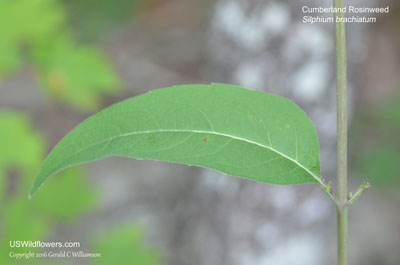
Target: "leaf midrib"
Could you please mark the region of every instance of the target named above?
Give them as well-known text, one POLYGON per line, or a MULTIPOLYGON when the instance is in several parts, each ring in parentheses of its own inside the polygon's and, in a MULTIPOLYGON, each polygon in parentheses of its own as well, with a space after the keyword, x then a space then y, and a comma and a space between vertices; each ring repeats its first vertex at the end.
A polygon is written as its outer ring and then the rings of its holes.
POLYGON ((271 147, 251 140, 236 136, 225 133, 222 133, 214 131, 195 130, 175 129, 168 129, 166 130, 153 130, 133 132, 118 135, 104 140, 82 148, 76 152, 67 157, 67 159, 89 148, 103 143, 108 142, 120 137, 143 134, 160 133, 178 132, 189 133, 209 134, 227 137, 240 141, 247 142, 245 143, 253 144, 266 149, 270 150, 294 163, 304 170, 318 182, 322 184, 321 179, 308 169, 296 160, 275 149, 271 147))

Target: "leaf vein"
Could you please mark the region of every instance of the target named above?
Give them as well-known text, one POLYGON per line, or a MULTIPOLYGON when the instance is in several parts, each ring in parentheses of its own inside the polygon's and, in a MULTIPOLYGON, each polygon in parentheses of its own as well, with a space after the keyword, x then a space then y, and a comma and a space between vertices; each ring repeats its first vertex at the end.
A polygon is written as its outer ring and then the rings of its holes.
POLYGON ((245 142, 251 144, 257 145, 258 146, 269 150, 276 153, 294 163, 298 166, 304 170, 319 183, 323 184, 322 180, 307 168, 295 159, 290 157, 279 151, 269 146, 251 140, 236 136, 225 133, 223 133, 212 131, 197 130, 181 129, 165 129, 161 130, 153 130, 133 132, 118 135, 104 140, 91 145, 85 147, 72 154, 67 158, 69 158, 91 147, 110 141, 114 140, 115 138, 141 134, 162 133, 184 132, 189 133, 211 134, 220 136, 229 137, 236 140, 245 142))

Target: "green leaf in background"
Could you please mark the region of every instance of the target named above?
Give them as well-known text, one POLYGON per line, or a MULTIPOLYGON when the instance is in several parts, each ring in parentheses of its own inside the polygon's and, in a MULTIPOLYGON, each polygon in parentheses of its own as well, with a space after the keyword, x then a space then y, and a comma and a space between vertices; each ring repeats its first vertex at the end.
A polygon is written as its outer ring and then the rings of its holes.
POLYGON ((44 154, 43 139, 40 135, 33 130, 32 125, 27 117, 19 112, 7 111, 2 111, 0 114, 0 146, 2 147, 0 150, 0 170, 3 170, 7 167, 18 166, 28 170, 34 169, 39 165, 44 154))
POLYGON ((45 89, 55 98, 66 102, 79 109, 87 111, 92 111, 98 109, 103 95, 115 94, 118 90, 119 83, 119 79, 102 53, 93 47, 81 46, 75 45, 63 37, 49 45, 43 45, 37 48, 34 56, 40 70, 40 77, 45 89))
POLYGON ((36 210, 44 213, 60 220, 67 221, 83 215, 93 210, 98 200, 97 194, 95 189, 91 188, 85 177, 86 177, 85 171, 80 167, 76 167, 62 172, 54 178, 50 180, 48 184, 50 187, 37 195, 32 202, 36 210), (74 196, 70 196, 73 191, 74 196))
POLYGON ((16 198, 18 199, 13 199, 9 202, 7 204, 3 210, 3 216, 2 220, 3 224, 6 229, 5 234, 5 241, 14 240, 30 240, 35 241, 47 234, 48 230, 46 225, 50 224, 46 221, 47 217, 39 214, 31 210, 29 204, 25 198, 16 198))
POLYGON ((100 259, 94 259, 91 264, 96 265, 108 265, 112 264, 127 265, 135 264, 146 265, 156 265, 161 264, 161 256, 159 252, 149 246, 145 242, 145 232, 143 228, 137 225, 132 225, 130 226, 125 226, 109 231, 98 238, 94 240, 94 252, 103 254, 100 259))
POLYGON ((357 164, 358 168, 363 176, 367 178, 369 182, 373 184, 388 187, 392 186, 397 188, 397 185, 393 186, 393 184, 400 182, 400 153, 398 149, 392 147, 388 147, 378 146, 380 147, 369 148, 366 152, 361 154, 357 164))
POLYGON ((390 135, 391 133, 396 140, 400 132, 400 113, 399 109, 400 101, 400 93, 398 89, 397 91, 388 97, 388 99, 381 103, 376 112, 375 115, 379 122, 381 127, 386 130, 385 132, 390 135))
POLYGON ((62 2, 66 7, 66 9, 70 15, 69 17, 69 21, 74 29, 74 33, 78 38, 80 40, 92 42, 98 39, 106 32, 118 26, 128 22, 138 15, 142 15, 140 12, 146 7, 151 5, 156 0, 119 0, 117 4, 113 1, 105 0, 92 0, 78 1, 62 0, 62 2))
POLYGON ((68 220, 81 216, 93 207, 97 199, 95 189, 88 185, 76 185, 85 182, 85 172, 80 168, 74 168, 63 172, 48 184, 54 187, 39 194, 36 200, 27 200, 26 195, 33 174, 40 165, 44 155, 44 141, 40 134, 35 131, 28 117, 18 112, 2 110, 0 114, 0 230, 0 264, 4 265, 37 264, 61 264, 52 262, 29 260, 17 260, 9 257, 9 252, 25 252, 33 249, 28 248, 11 249, 8 242, 16 240, 42 240, 51 234, 55 221, 68 220), (72 192, 77 192, 74 197, 69 196, 72 192), (14 174, 9 174, 11 168, 14 174))
POLYGON ((1 38, 0 45, 0 80, 7 74, 19 68, 22 64, 22 58, 20 48, 23 45, 29 45, 42 40, 50 39, 58 31, 63 31, 62 25, 64 18, 62 10, 57 1, 53 0, 0 0, 0 34, 1 38))
MULTIPOLYGON (((6 187, 6 173, 8 169, 18 168, 22 178, 31 175, 39 167, 44 154, 43 140, 41 136, 34 131, 30 122, 26 116, 20 113, 11 111, 1 111, 0 114, 0 193, 0 205, 1 205, 6 187)), ((22 190, 23 187, 28 188, 29 181, 26 178, 18 181, 22 190)), ((22 192, 18 188, 15 193, 22 192)))
POLYGON ((49 176, 70 166, 101 159, 110 156, 123 156, 140 159, 149 159, 181 163, 215 169, 230 175, 273 184, 299 184, 313 182, 321 182, 320 177, 319 151, 317 134, 310 120, 302 110, 288 99, 231 85, 219 84, 210 85, 183 85, 157 90, 116 104, 94 115, 82 123, 71 132, 52 150, 36 176, 31 192, 32 195, 49 176))
POLYGON ((12 41, 8 40, 3 40, 3 38, 0 42, 0 81, 6 77, 9 73, 18 69, 22 64, 22 60, 21 58, 19 49, 17 45, 12 41))
POLYGON ((24 41, 35 42, 56 34, 61 29, 64 22, 64 14, 57 0, 0 0, 0 33, 6 33, 2 37, 9 39, 13 39, 17 41, 24 41))
POLYGON ((360 112, 359 116, 355 121, 355 130, 354 135, 357 135, 354 153, 354 161, 355 170, 362 176, 367 178, 369 182, 378 187, 383 188, 385 195, 388 195, 388 189, 397 187, 400 180, 400 143, 398 140, 400 133, 400 114, 399 110, 400 102, 400 93, 396 91, 377 103, 368 106, 360 112))
POLYGON ((102 53, 94 47, 85 46, 76 44, 66 23, 65 12, 63 7, 58 0, 0 0, 0 81, 5 77, 23 66, 28 61, 32 67, 38 68, 38 72, 45 91, 55 98, 71 105, 76 108, 86 111, 93 111, 99 108, 101 98, 105 95, 115 94, 118 90, 119 84, 119 79, 109 63, 102 53))
POLYGON ((31 250, 29 247, 15 249, 10 247, 9 242, 16 240, 30 240, 35 241, 44 238, 49 233, 48 226, 49 224, 44 216, 39 215, 31 210, 28 203, 26 197, 22 199, 14 199, 8 203, 5 207, 1 209, 0 238, 0 264, 5 265, 17 265, 26 263, 28 264, 32 264, 32 260, 17 260, 9 258, 9 253, 12 251, 20 253, 31 250))
POLYGON ((0 210, 0 215, 1 219, 0 226, 0 264, 5 265, 18 264, 22 264, 21 260, 17 260, 9 258, 9 252, 13 251, 16 252, 21 252, 30 251, 29 247, 14 249, 10 247, 9 243, 10 241, 19 240, 35 241, 43 238, 49 234, 49 223, 46 216, 39 214, 32 210, 25 196, 18 198, 10 198, 7 202, 0 210))
MULTIPOLYGON (((17 259, 8 257, 10 252, 21 253, 32 251, 34 252, 44 250, 27 247, 15 248, 11 248, 9 244, 10 241, 27 241, 48 240, 48 236, 53 233, 53 221, 50 216, 42 212, 38 211, 31 205, 31 201, 27 200, 25 195, 18 198, 14 198, 7 202, 6 206, 0 211, 1 217, 0 227, 3 232, 0 237, 0 264, 5 265, 19 265, 23 264, 36 265, 43 265, 47 264, 51 265, 64 264, 54 260, 50 261, 38 258, 24 259, 17 259)), ((50 200, 53 198, 47 198, 50 200)))

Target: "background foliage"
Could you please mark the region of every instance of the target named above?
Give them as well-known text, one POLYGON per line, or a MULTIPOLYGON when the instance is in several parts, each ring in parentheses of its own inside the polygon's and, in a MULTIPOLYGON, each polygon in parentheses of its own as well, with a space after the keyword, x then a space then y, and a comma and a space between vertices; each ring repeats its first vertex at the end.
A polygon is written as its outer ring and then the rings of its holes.
MULTIPOLYGON (((104 17, 110 22, 122 12, 129 10, 128 5, 137 4, 139 1, 125 1, 124 5, 105 5, 98 5, 92 1, 79 1, 80 5, 72 4, 67 8, 63 2, 56 0, 0 0, 0 83, 25 68, 32 69, 35 73, 43 91, 50 100, 64 103, 80 111, 96 111, 101 105, 103 95, 113 95, 120 91, 121 82, 112 65, 102 51, 94 45, 75 41, 81 34, 90 32, 97 34, 103 31, 95 22, 104 17), (84 15, 85 21, 79 20, 78 24, 84 26, 79 31, 75 31, 67 24, 69 8, 81 8, 86 5, 95 8, 92 13, 84 15), (112 6, 120 8, 115 11, 112 6), (97 30, 92 29, 94 25, 97 30)), ((44 259, 18 260, 9 258, 9 251, 20 252, 39 249, 22 248, 14 249, 10 247, 10 240, 50 241, 56 228, 83 217, 97 208, 100 198, 95 188, 88 183, 86 170, 82 167, 76 167, 60 174, 49 183, 49 189, 45 190, 33 200, 27 200, 27 192, 32 182, 32 178, 45 157, 48 147, 45 137, 35 130, 28 114, 13 110, 0 109, 0 264, 65 264, 54 260, 48 261, 44 259)), ((136 264, 153 265, 160 264, 161 257, 158 251, 147 246, 145 231, 141 225, 133 224, 109 231, 104 231, 91 240, 85 250, 92 252, 108 253, 106 258, 90 260, 90 264, 96 265, 105 264, 136 264)))
POLYGON ((0 32, 2 39, 0 46, 0 80, 3 79, 27 65, 34 67, 43 88, 53 98, 69 104, 82 110, 94 110, 98 108, 102 95, 114 94, 118 91, 119 79, 101 52, 94 46, 79 44, 74 41, 74 37, 66 22, 66 13, 61 3, 56 0, 19 0, 15 1, 0 0, 0 32))

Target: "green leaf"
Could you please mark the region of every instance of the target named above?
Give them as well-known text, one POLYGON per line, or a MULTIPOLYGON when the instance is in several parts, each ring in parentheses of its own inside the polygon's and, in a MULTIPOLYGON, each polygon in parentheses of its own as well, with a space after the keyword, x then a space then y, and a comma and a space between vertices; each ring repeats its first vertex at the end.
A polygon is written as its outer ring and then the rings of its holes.
POLYGON ((11 40, 1 40, 0 43, 0 81, 1 81, 10 73, 18 69, 22 64, 21 55, 20 57, 20 52, 16 43, 15 43, 11 40))
POLYGON ((34 67, 38 67, 39 76, 45 91, 55 98, 81 110, 92 111, 99 109, 101 98, 105 95, 115 94, 118 90, 120 80, 102 53, 94 47, 78 45, 73 41, 65 19, 64 9, 59 0, 0 0, 0 81, 23 66, 27 62, 32 62, 34 67))
POLYGON ((22 45, 28 46, 42 40, 49 41, 55 33, 65 30, 63 27, 64 16, 60 4, 56 0, 0 0, 0 34, 1 38, 0 45, 0 80, 23 65, 23 60, 20 49, 22 45))
POLYGON ((12 40, 20 42, 28 41, 29 42, 33 42, 41 40, 44 38, 48 38, 59 31, 64 23, 64 16, 60 4, 55 0, 16 0, 12 1, 8 0, 0 0, 0 30, 1 36, 8 40, 12 40))
POLYGON ((231 85, 219 84, 210 85, 183 85, 158 90, 120 102, 94 115, 82 123, 67 135, 50 153, 36 177, 30 193, 33 194, 49 176, 67 167, 112 156, 122 156, 140 159, 149 159, 181 163, 215 169, 230 175, 273 184, 299 184, 313 182, 321 183, 320 176, 319 151, 317 134, 307 115, 296 105, 287 99, 257 91, 253 91, 231 85))
POLYGON ((113 1, 105 0, 92 0, 78 1, 62 0, 68 12, 72 14, 69 20, 71 23, 74 30, 74 34, 77 35, 78 39, 87 42, 91 42, 96 41, 108 31, 125 24, 132 20, 137 15, 143 16, 143 9, 151 7, 155 0, 119 0, 117 5, 113 1), (98 27, 100 23, 102 27, 98 27))
POLYGON ((399 181, 400 163, 400 153, 397 148, 381 146, 376 146, 368 149, 359 155, 357 166, 361 173, 374 185, 379 185, 386 188, 390 187, 394 188, 398 186, 394 184, 399 181))
POLYGON ((4 170, 8 168, 16 166, 21 167, 25 170, 36 170, 40 163, 44 153, 43 140, 41 136, 36 132, 34 130, 28 118, 24 114, 13 111, 0 111, 0 170, 4 170))
POLYGON ((50 180, 47 184, 49 188, 44 190, 38 194, 33 201, 34 205, 35 211, 57 218, 64 221, 68 221, 87 213, 93 209, 97 201, 96 190, 90 187, 85 175, 85 171, 80 167, 76 167, 62 172, 55 178, 50 180), (70 196, 72 192, 75 196, 70 196))
POLYGON ((103 95, 107 95, 114 94, 119 91, 118 87, 120 81, 115 72, 107 61, 105 57, 98 49, 88 46, 77 46, 65 37, 59 37, 61 38, 51 43, 38 46, 35 51, 34 58, 39 67, 40 77, 45 90, 56 99, 63 101, 75 107, 85 111, 92 111, 98 109, 103 95))
POLYGON ((91 264, 96 265, 106 265, 113 264, 126 265, 130 264, 153 265, 161 264, 161 253, 147 244, 145 240, 146 231, 141 226, 134 224, 135 225, 124 226, 108 231, 94 240, 94 252, 103 254, 101 259, 94 259, 91 264))
POLYGON ((6 242, 12 240, 30 240, 34 241, 39 238, 43 238, 48 232, 47 227, 49 224, 45 216, 36 213, 30 209, 29 204, 25 198, 15 198, 7 203, 2 210, 3 217, 2 218, 2 224, 5 228, 4 238, 6 242))
POLYGON ((0 206, 3 201, 6 190, 6 175, 7 170, 16 168, 24 177, 18 182, 21 186, 15 192, 21 192, 24 194, 29 187, 29 182, 27 176, 31 176, 39 167, 44 155, 44 150, 43 139, 38 133, 34 131, 30 122, 26 116, 18 112, 12 111, 0 111, 0 192, 0 206))

